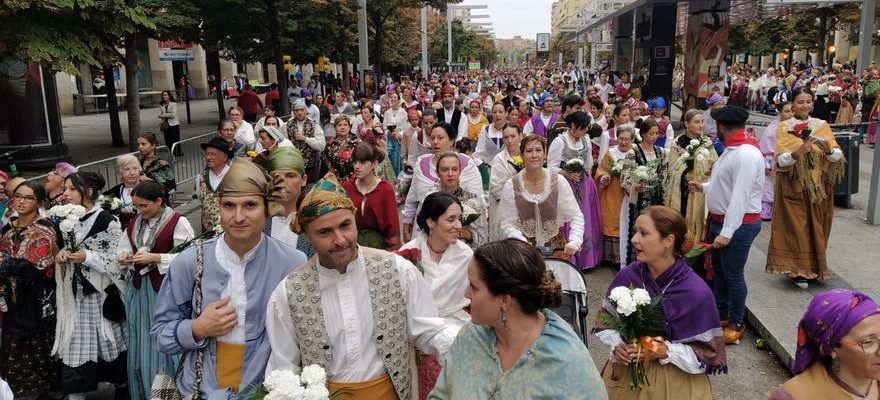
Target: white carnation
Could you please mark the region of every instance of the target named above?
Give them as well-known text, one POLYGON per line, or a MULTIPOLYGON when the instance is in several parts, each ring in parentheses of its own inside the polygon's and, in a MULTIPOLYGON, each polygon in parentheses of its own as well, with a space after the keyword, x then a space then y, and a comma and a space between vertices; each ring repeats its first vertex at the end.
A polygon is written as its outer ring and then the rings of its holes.
POLYGON ((87 210, 82 206, 80 205, 73 205, 67 204, 70 208, 68 213, 73 215, 79 218, 83 217, 86 213, 87 210))
POLYGON ((700 144, 700 141, 697 139, 691 139, 689 143, 690 146, 696 146, 700 144))
POLYGON ((326 376, 325 372, 323 368, 317 365, 309 365, 304 367, 300 375, 303 382, 308 386, 316 385, 317 386, 321 386, 325 385, 326 376))
POLYGON ((640 288, 637 288, 632 291, 632 296, 633 300, 637 306, 647 305, 651 303, 651 298, 648 292, 644 289, 640 288))
POLYGON ((705 156, 703 157, 707 157, 710 155, 709 150, 705 148, 701 148, 698 152, 698 154, 705 156))
POLYGON ((57 205, 50 208, 49 212, 52 216, 62 218, 66 215, 64 211, 66 205, 57 205))
POLYGON ((290 370, 275 370, 268 374, 265 379, 263 384, 270 392, 274 390, 278 387, 287 382, 295 381, 299 385, 300 378, 290 370))
POLYGON ((628 316, 635 312, 637 306, 634 300, 631 297, 622 299, 616 303, 616 311, 620 314, 624 316, 628 316))
POLYGON ((59 228, 62 232, 67 233, 73 232, 74 228, 74 222, 68 219, 65 219, 60 222, 59 227, 59 228))
POLYGON ((310 385, 303 391, 302 396, 303 400, 328 400, 330 395, 329 391, 326 386, 322 385, 310 385))
POLYGON ((271 393, 278 393, 281 397, 281 398, 289 400, 300 399, 304 392, 304 389, 301 385, 299 377, 294 374, 293 377, 294 379, 281 382, 271 393))
POLYGON ((696 160, 701 162, 705 160, 707 158, 702 154, 697 154, 696 159, 696 160))
POLYGON ((69 214, 62 220, 70 221, 73 223, 75 223, 79 221, 79 217, 77 217, 71 214, 69 214))
POLYGON ((619 286, 612 289, 608 297, 612 301, 616 303, 621 299, 625 298, 629 298, 631 297, 629 289, 623 286, 619 286))

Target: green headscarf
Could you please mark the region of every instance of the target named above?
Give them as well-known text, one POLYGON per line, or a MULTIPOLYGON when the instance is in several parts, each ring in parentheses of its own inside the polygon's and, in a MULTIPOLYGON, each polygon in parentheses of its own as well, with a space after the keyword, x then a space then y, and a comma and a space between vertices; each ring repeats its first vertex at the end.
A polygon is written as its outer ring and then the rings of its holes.
POLYGON ((277 147, 268 154, 266 163, 268 171, 273 172, 280 169, 287 169, 296 171, 301 174, 305 174, 305 167, 304 160, 299 150, 294 147, 277 147))
POLYGON ((302 233, 305 225, 314 220, 324 215, 334 211, 342 209, 355 210, 354 205, 345 190, 339 182, 334 174, 330 171, 326 176, 315 183, 310 191, 302 201, 296 216, 292 222, 291 227, 294 232, 302 233))

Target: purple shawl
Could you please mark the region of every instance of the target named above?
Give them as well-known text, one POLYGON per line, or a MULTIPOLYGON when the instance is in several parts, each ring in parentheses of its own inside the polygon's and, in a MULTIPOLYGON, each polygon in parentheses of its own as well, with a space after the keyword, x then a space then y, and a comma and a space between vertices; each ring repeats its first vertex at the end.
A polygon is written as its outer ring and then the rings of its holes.
POLYGON ((821 357, 829 357, 833 349, 850 330, 861 321, 871 315, 880 314, 880 307, 868 296, 860 292, 844 289, 833 289, 817 294, 813 299, 799 325, 798 330, 796 355, 792 368, 793 374, 799 374, 809 367, 812 362, 821 357))
POLYGON ((531 118, 533 133, 539 136, 546 138, 547 136, 547 132, 552 125, 559 120, 560 116, 556 113, 552 113, 550 117, 549 123, 545 126, 541 118, 542 113, 538 113, 531 118))
POLYGON ((712 292, 703 280, 696 275, 680 256, 673 265, 656 279, 651 278, 650 272, 644 263, 636 261, 619 271, 615 276, 609 286, 608 291, 619 286, 643 288, 653 297, 663 294, 660 306, 664 317, 663 336, 669 342, 687 344, 692 347, 699 360, 705 365, 707 373, 712 374, 727 371, 725 347, 721 330, 720 320, 712 292))

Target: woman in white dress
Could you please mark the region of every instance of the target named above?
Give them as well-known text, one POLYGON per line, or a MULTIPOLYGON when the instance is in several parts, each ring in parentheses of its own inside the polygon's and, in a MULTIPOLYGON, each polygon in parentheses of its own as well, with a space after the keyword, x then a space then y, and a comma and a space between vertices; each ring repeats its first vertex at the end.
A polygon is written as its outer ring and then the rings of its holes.
MULTIPOLYGON (((461 229, 462 203, 454 196, 445 192, 436 192, 427 196, 417 218, 418 227, 427 235, 418 235, 411 241, 403 245, 398 253, 411 259, 418 258, 414 264, 420 269, 432 292, 439 315, 447 325, 462 327, 470 321, 470 315, 464 310, 470 303, 464 295, 468 285, 467 273, 469 261, 473 253, 470 247, 459 239, 461 229), (418 256, 412 256, 413 250, 418 250, 418 256)), ((433 387, 441 368, 435 357, 422 354, 419 366, 419 398, 424 400, 433 387)))
POLYGON ((492 107, 492 112, 493 122, 485 126, 481 131, 477 140, 476 147, 473 157, 490 166, 495 156, 501 152, 504 148, 503 143, 503 130, 506 124, 507 114, 502 103, 495 103, 492 107))
POLYGON ((511 178, 524 168, 524 162, 521 154, 520 147, 522 140, 522 129, 517 123, 506 123, 503 130, 503 138, 505 149, 499 152, 492 160, 491 168, 489 198, 490 217, 489 220, 489 237, 490 241, 494 241, 503 239, 500 229, 499 220, 501 193, 504 186, 511 178))
POLYGON ((545 138, 530 134, 522 140, 521 150, 525 168, 514 176, 505 184, 501 194, 500 208, 511 212, 501 213, 499 220, 501 235, 505 238, 515 238, 552 249, 555 257, 567 260, 580 249, 583 237, 584 219, 572 190, 565 177, 557 173, 553 173, 543 167, 546 159, 547 147, 545 138), (562 228, 567 222, 570 226, 569 237, 563 235, 562 228))

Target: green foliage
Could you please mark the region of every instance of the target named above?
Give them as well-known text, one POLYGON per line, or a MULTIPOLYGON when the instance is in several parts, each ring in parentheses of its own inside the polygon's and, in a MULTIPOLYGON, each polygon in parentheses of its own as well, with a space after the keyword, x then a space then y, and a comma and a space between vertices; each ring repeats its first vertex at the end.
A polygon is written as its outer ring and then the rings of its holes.
POLYGON ((97 66, 120 63, 123 56, 117 49, 124 46, 123 37, 142 29, 153 30, 155 26, 141 5, 131 6, 123 0, 43 0, 39 1, 5 0, 0 5, 0 60, 23 60, 39 63, 52 69, 74 73, 80 63, 97 66))
MULTIPOLYGON (((495 62, 498 54, 493 41, 478 35, 469 29, 465 29, 461 21, 455 20, 452 25, 453 52, 452 56, 453 62, 466 62, 472 58, 480 59, 483 67, 495 62)), ((432 66, 446 66, 448 55, 448 28, 444 19, 433 26, 433 30, 429 26, 429 61, 432 66)))

